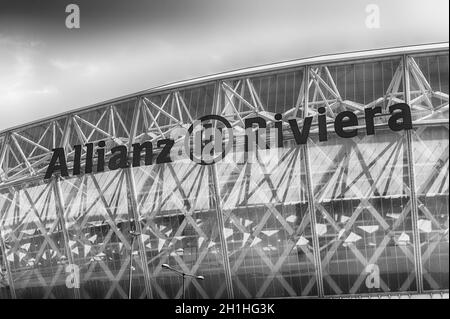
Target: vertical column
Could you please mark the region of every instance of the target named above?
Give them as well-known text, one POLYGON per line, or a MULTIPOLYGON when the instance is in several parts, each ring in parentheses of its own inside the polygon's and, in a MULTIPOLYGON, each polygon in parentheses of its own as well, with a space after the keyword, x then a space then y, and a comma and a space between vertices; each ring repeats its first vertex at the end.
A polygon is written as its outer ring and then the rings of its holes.
MULTIPOLYGON (((60 226, 62 230, 64 242, 64 246, 68 260, 70 265, 75 265, 72 252, 70 248, 69 241, 69 235, 64 218, 65 206, 63 198, 62 189, 61 191, 60 181, 61 177, 57 177, 52 181, 55 193, 56 203, 57 208, 56 213, 60 222, 60 226)), ((80 299, 80 295, 79 288, 74 288, 74 295, 75 299, 80 299)))
MULTIPOLYGON (((131 167, 125 170, 126 178, 128 186, 131 196, 130 196, 132 215, 132 220, 134 220, 135 229, 138 234, 142 234, 142 229, 141 224, 139 219, 137 195, 136 191, 134 175, 131 171, 131 167)), ((138 245, 140 260, 142 267, 144 277, 144 281, 146 293, 147 298, 152 299, 153 297, 151 286, 149 270, 148 269, 148 262, 145 250, 145 246, 141 236, 137 236, 138 245)))
POLYGON ((214 195, 216 206, 216 213, 218 225, 219 236, 221 244, 223 259, 224 268, 225 274, 225 280, 227 289, 228 299, 234 299, 234 293, 232 283, 232 277, 230 264, 229 259, 228 249, 226 239, 224 233, 224 220, 223 215, 222 204, 218 179, 216 166, 213 163, 210 167, 210 173, 212 177, 213 181, 213 185, 214 195))
MULTIPOLYGON (((6 152, 8 145, 9 137, 10 133, 6 133, 4 137, 4 140, 2 146, 1 144, 0 159, 0 172, 6 172, 2 169, 6 156, 6 152)), ((3 179, 1 175, 0 174, 0 183, 3 179)), ((7 171, 7 168, 6 169, 7 171)))
MULTIPOLYGON (((423 293, 422 261, 420 243, 420 234, 418 228, 418 213, 417 198, 415 180, 414 159, 412 149, 412 130, 406 130, 406 146, 408 166, 408 177, 410 184, 411 215, 412 219, 413 242, 417 287, 419 293, 423 293)), ((410 88, 408 60, 408 56, 403 55, 401 63, 402 63, 403 84, 405 97, 405 103, 409 105, 410 101, 410 88)))
MULTIPOLYGON (((212 178, 213 184, 214 201, 216 206, 216 214, 218 225, 219 238, 221 243, 222 255, 224 267, 225 275, 225 281, 227 289, 227 294, 229 299, 234 299, 234 293, 232 281, 231 267, 230 266, 228 249, 225 235, 224 234, 224 220, 222 206, 222 201, 220 191, 220 185, 218 179, 216 164, 209 165, 210 168, 209 171, 212 178)), ((215 92, 214 101, 216 112, 219 113, 220 111, 220 84, 218 81, 215 86, 215 92)))
MULTIPOLYGON (((7 257, 7 251, 6 246, 3 239, 3 233, 0 225, 0 248, 5 264, 6 272, 7 270, 8 281, 11 297, 12 299, 16 299, 16 295, 14 285, 14 283, 11 270, 7 257)), ((7 133, 4 138, 3 144, 1 145, 0 156, 0 171, 2 171, 2 168, 6 153, 8 140, 9 140, 9 133, 7 133)), ((3 209, 3 212, 0 212, 1 213, 3 213, 7 210, 3 209)), ((2 177, 0 175, 0 181, 2 181, 2 177)))
MULTIPOLYGON (((316 213, 314 193, 313 189, 311 173, 309 153, 309 148, 308 143, 301 146, 304 155, 307 187, 308 207, 310 215, 310 220, 313 244, 314 255, 315 259, 316 276, 316 280, 318 288, 318 294, 321 299, 324 295, 322 265, 320 253, 320 249, 318 237, 316 229, 316 213)), ((304 73, 304 108, 302 116, 303 120, 308 113, 309 89, 309 77, 310 67, 306 65, 304 73)), ((298 183, 301 183, 300 179, 298 183)))
MULTIPOLYGON (((65 207, 64 199, 61 188, 60 183, 61 177, 57 177, 53 180, 53 184, 55 195, 56 203, 56 213, 60 222, 60 226, 63 233, 64 245, 69 263, 70 264, 75 265, 72 252, 70 248, 69 241, 69 234, 66 225, 64 217, 65 207)), ((59 146, 64 148, 65 151, 69 143, 70 133, 70 129, 72 121, 72 115, 68 115, 66 118, 64 131, 60 142, 61 143, 57 143, 54 139, 54 145, 55 147, 59 144, 59 146)), ((74 288, 74 299, 80 299, 80 292, 78 288, 74 288)), ((52 137, 55 139, 55 136, 52 137)), ((55 125, 55 123, 52 124, 55 125)))
POLYGON ((11 296, 12 300, 17 298, 16 296, 14 284, 14 280, 13 280, 11 268, 9 262, 7 258, 7 250, 6 245, 3 239, 3 232, 1 228, 0 229, 0 247, 4 262, 5 262, 5 267, 7 272, 8 278, 8 282, 11 296))
MULTIPOLYGON (((135 223, 135 229, 138 234, 142 234, 142 229, 139 218, 139 208, 136 189, 134 176, 130 168, 125 169, 126 179, 129 191, 131 195, 130 197, 131 205, 131 216, 135 223)), ((151 286, 150 275, 148 267, 148 263, 147 256, 145 250, 145 246, 141 235, 137 239, 138 243, 139 255, 144 277, 144 282, 146 294, 147 298, 152 299, 153 295, 151 286)), ((129 144, 128 146, 130 150, 134 142, 136 134, 140 111, 141 108, 142 98, 138 97, 136 101, 136 106, 134 110, 131 129, 129 139, 129 144)), ((131 225, 131 219, 130 222, 131 225)))
POLYGON ((70 131, 72 120, 72 115, 68 115, 66 118, 65 126, 61 142, 61 147, 63 147, 66 151, 66 148, 69 144, 70 131))

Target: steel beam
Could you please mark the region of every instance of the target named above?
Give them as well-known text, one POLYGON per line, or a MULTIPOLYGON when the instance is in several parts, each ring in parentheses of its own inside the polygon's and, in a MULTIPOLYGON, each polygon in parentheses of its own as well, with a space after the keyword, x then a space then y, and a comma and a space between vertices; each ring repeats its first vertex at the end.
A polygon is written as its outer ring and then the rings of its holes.
MULTIPOLYGON (((61 177, 56 177, 53 181, 53 185, 55 194, 56 202, 57 210, 56 208, 56 213, 60 222, 60 226, 63 234, 64 246, 68 260, 70 265, 75 265, 72 252, 70 248, 69 241, 70 237, 64 219, 65 206, 63 198, 63 194, 61 189, 60 182, 61 177)), ((73 288, 74 292, 74 299, 80 299, 80 293, 79 288, 73 288)))
MULTIPOLYGON (((6 157, 6 151, 8 147, 9 143, 9 137, 10 133, 6 133, 3 140, 3 144, 1 145, 0 158, 0 175, 3 169, 1 168, 4 166, 4 162, 6 157)), ((3 172, 6 176, 8 168, 9 167, 6 167, 6 168, 3 172)), ((0 184, 3 180, 1 174, 0 176, 0 184)))
MULTIPOLYGON (((318 295, 321 299, 324 295, 323 280, 322 263, 320 253, 320 247, 316 227, 316 211, 314 194, 312 182, 309 153, 309 144, 307 143, 301 146, 302 151, 303 151, 306 176, 307 193, 308 201, 308 206, 310 217, 310 222, 313 245, 313 249, 315 262, 316 275, 316 279, 318 290, 318 295)), ((303 120, 307 116, 308 112, 309 92, 309 78, 310 67, 306 67, 304 71, 304 75, 303 79, 304 83, 303 88, 305 90, 303 94, 304 98, 304 103, 302 115, 303 120)), ((301 188, 301 176, 299 182, 301 188)), ((299 165, 302 165, 301 160, 299 165)))
POLYGON ((10 268, 9 262, 7 258, 7 251, 5 243, 3 239, 3 233, 0 228, 0 247, 4 262, 5 262, 5 267, 7 272, 9 288, 11 296, 11 299, 15 299, 17 298, 14 285, 14 281, 12 275, 11 266, 10 268))
MULTIPOLYGON (((128 185, 128 189, 131 195, 130 198, 132 214, 131 216, 135 226, 135 230, 138 234, 142 234, 142 229, 141 224, 139 218, 139 208, 137 199, 137 195, 134 176, 130 168, 125 169, 126 179, 128 185)), ((148 263, 147 256, 145 250, 145 246, 141 236, 137 237, 138 244, 139 254, 143 272, 144 277, 144 281, 146 293, 147 298, 152 299, 153 295, 151 286, 150 275, 148 267, 148 263)), ((131 251, 133 248, 131 246, 131 251)), ((131 225, 131 219, 130 222, 131 225)))
MULTIPOLYGON (((61 177, 58 176, 52 181, 54 189, 56 202, 56 213, 58 217, 60 222, 60 226, 63 234, 64 242, 64 246, 68 260, 70 264, 75 265, 72 252, 70 248, 69 241, 69 235, 64 218, 65 206, 62 190, 60 185, 61 177)), ((60 147, 66 148, 69 142, 70 130, 71 117, 69 114, 66 118, 64 132, 60 143, 59 144, 60 147)), ((79 288, 74 288, 74 299, 80 299, 80 293, 79 288)), ((80 282, 81 285, 81 279, 80 282)))
MULTIPOLYGON (((125 169, 127 188, 131 195, 130 197, 132 214, 130 215, 135 222, 135 229, 137 233, 142 234, 142 229, 139 218, 139 206, 138 202, 134 176, 130 168, 125 169)), ((145 246, 141 236, 138 236, 138 244, 139 254, 143 272, 145 289, 147 298, 151 299, 153 298, 153 294, 151 286, 150 273, 149 273, 147 256, 145 250, 145 246)), ((133 143, 134 143, 135 139, 141 106, 142 98, 138 98, 136 101, 136 105, 134 111, 130 133, 129 139, 129 143, 128 147, 131 148, 133 143)))
MULTIPOLYGON (((411 215, 412 221, 413 243, 415 262, 417 289, 419 293, 423 293, 423 277, 422 260, 420 242, 420 234, 418 228, 418 210, 415 178, 414 159, 412 148, 413 141, 412 140, 412 130, 406 130, 406 146, 408 166, 408 177, 410 185, 411 215)), ((403 83, 405 99, 405 103, 409 105, 410 101, 410 84, 408 63, 408 59, 406 55, 402 55, 402 69, 403 83)))
POLYGON ((218 225, 219 238, 220 238, 225 275, 225 281, 227 289, 228 299, 234 299, 234 292, 232 282, 232 275, 230 266, 228 249, 226 239, 224 233, 224 222, 222 206, 222 202, 220 194, 219 184, 218 180, 217 171, 215 164, 211 164, 213 165, 209 165, 210 169, 210 173, 213 181, 214 196, 216 207, 216 214, 218 225))
MULTIPOLYGON (((213 185, 214 200, 216 208, 216 214, 218 225, 218 229, 222 252, 222 258, 224 267, 226 288, 227 288, 227 294, 229 299, 234 299, 234 293, 232 281, 232 276, 226 239, 224 232, 225 225, 224 222, 224 215, 222 207, 222 199, 220 193, 220 186, 217 172, 216 163, 209 165, 209 169, 210 175, 212 179, 213 185)), ((214 101, 215 109, 219 111, 220 95, 220 84, 218 81, 215 86, 215 92, 214 101)))

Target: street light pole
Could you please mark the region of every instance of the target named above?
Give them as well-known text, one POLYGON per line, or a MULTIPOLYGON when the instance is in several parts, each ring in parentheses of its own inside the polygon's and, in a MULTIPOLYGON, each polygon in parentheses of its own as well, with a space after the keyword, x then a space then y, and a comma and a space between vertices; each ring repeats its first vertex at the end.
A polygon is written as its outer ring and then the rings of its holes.
POLYGON ((133 249, 135 238, 140 235, 142 234, 138 233, 134 232, 136 231, 130 231, 131 239, 130 258, 129 277, 129 282, 128 299, 131 299, 132 297, 132 274, 133 268, 132 264, 133 254, 133 249))
POLYGON ((182 299, 185 299, 185 275, 183 272, 182 279, 182 299))
POLYGON ((164 268, 174 272, 177 274, 182 276, 182 299, 185 299, 185 276, 201 280, 205 280, 204 276, 199 276, 188 274, 173 268, 170 265, 166 264, 162 264, 162 268, 164 268))

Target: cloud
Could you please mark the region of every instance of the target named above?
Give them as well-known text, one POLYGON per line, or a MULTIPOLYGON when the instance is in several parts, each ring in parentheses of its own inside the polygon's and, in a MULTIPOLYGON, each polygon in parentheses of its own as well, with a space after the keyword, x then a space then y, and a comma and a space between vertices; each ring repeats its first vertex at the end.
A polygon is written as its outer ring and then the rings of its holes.
POLYGON ((70 76, 79 76, 92 77, 107 71, 109 67, 108 63, 104 62, 83 62, 75 60, 66 60, 55 58, 49 60, 49 64, 53 67, 60 72, 70 72, 70 76))
POLYGON ((33 99, 50 95, 57 94, 58 90, 54 87, 48 86, 50 87, 44 87, 37 89, 18 88, 5 90, 5 92, 0 92, 0 108, 5 108, 11 105, 15 105, 19 103, 23 103, 28 105, 32 105, 35 101, 33 99))
POLYGON ((4 71, 2 76, 0 76, 0 109, 12 108, 16 111, 22 111, 23 106, 33 103, 33 99, 58 93, 58 88, 49 84, 43 84, 40 80, 41 77, 36 66, 39 65, 40 59, 39 47, 41 43, 34 41, 29 42, 0 35, 0 46, 2 49, 0 53, 1 66, 4 71))
POLYGON ((255 0, 243 1, 234 0, 226 1, 138 1, 131 7, 119 2, 106 6, 96 1, 80 0, 81 12, 81 30, 68 30, 64 24, 64 6, 57 0, 58 6, 37 4, 29 9, 30 19, 17 19, 17 13, 23 11, 20 5, 14 5, 10 12, 0 12, 0 121, 0 130, 43 117, 168 83, 210 74, 252 66, 311 56, 358 50, 444 41, 448 41, 448 0, 441 0, 431 5, 421 0, 395 2, 384 0, 375 0, 381 10, 382 28, 378 31, 368 30, 365 25, 365 3, 358 0, 351 0, 344 6, 337 2, 315 1, 290 1, 272 2, 255 0))
POLYGON ((61 71, 65 71, 79 67, 81 64, 81 63, 73 61, 65 61, 57 59, 51 59, 49 63, 50 63, 50 65, 61 71))

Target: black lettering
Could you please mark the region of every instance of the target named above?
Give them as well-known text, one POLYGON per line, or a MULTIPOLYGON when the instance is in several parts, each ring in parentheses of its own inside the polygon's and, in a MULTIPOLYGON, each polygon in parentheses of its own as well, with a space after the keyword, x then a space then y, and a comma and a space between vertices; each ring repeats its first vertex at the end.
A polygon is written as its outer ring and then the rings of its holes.
POLYGON ((266 128, 266 121, 264 118, 258 117, 254 117, 252 118, 246 118, 244 122, 245 122, 245 129, 254 127, 253 126, 253 124, 257 124, 259 127, 260 128, 266 128))
POLYGON ((398 103, 400 104, 396 104, 389 107, 389 112, 391 113, 391 117, 389 119, 388 124, 390 128, 392 131, 396 131, 407 130, 412 129, 412 120, 411 115, 410 108, 407 104, 403 103, 398 103), (401 119, 403 120, 400 123, 397 121, 401 119))
POLYGON ((82 146, 80 145, 75 145, 74 148, 75 152, 74 157, 73 171, 73 175, 79 175, 81 172, 81 158, 82 146))
POLYGON ((87 143, 85 145, 87 149, 86 154, 85 173, 88 174, 88 173, 92 173, 93 165, 93 143, 87 143))
POLYGON ((148 141, 147 141, 142 144, 138 143, 134 144, 132 144, 133 148, 133 167, 137 167, 140 166, 141 157, 141 153, 144 148, 145 148, 145 165, 152 165, 153 149, 152 142, 148 141))
POLYGON ((311 124, 313 118, 311 117, 306 117, 304 120, 303 125, 301 133, 298 126, 297 120, 293 119, 288 120, 290 126, 297 145, 306 144, 309 136, 311 124))
MULTIPOLYGON (((263 118, 259 117, 255 117, 253 118, 249 118, 245 119, 244 123, 246 132, 245 139, 244 151, 247 153, 249 149, 248 150, 249 142, 248 132, 247 129, 249 128, 253 128, 253 124, 257 124, 259 128, 264 128, 264 130, 267 126, 266 120, 263 118)), ((255 142, 255 146, 259 146, 259 141, 258 130, 254 132, 255 142)))
POLYGON ((370 108, 365 108, 365 117, 366 129, 367 135, 373 135, 375 134, 374 119, 375 114, 380 114, 382 113, 382 109, 379 105, 378 107, 370 108))
POLYGON ((276 121, 274 124, 278 134, 277 141, 277 147, 283 147, 283 136, 282 123, 281 118, 282 120, 282 115, 278 113, 276 114, 275 114, 274 118, 276 121))
POLYGON ((125 168, 129 167, 128 160, 127 161, 128 150, 126 146, 122 145, 114 147, 111 150, 112 155, 110 159, 108 164, 108 168, 111 170, 115 170, 119 168, 125 168))
POLYGON ((164 146, 160 153, 157 157, 156 162, 158 164, 162 163, 166 163, 171 162, 170 154, 171 148, 172 148, 174 144, 174 140, 168 139, 162 139, 157 142, 157 146, 158 148, 164 145, 164 146))
POLYGON ((97 161, 97 172, 102 172, 104 171, 105 161, 105 150, 104 148, 106 144, 105 141, 100 141, 98 144, 99 148, 100 147, 97 151, 98 156, 97 161))
POLYGON ((319 136, 319 141, 327 141, 327 133, 326 114, 325 116, 326 111, 324 107, 319 107, 318 110, 319 115, 318 116, 319 136))
POLYGON ((345 130, 344 129, 344 128, 358 125, 358 121, 357 117, 353 112, 349 111, 344 111, 336 115, 334 126, 337 135, 344 138, 349 138, 357 136, 357 129, 345 130))
POLYGON ((49 165, 45 174, 44 179, 48 179, 52 177, 53 173, 59 170, 60 170, 61 177, 62 176, 67 177, 68 175, 68 171, 65 154, 64 149, 65 148, 56 148, 52 150, 53 154, 49 165), (59 162, 59 164, 56 163, 59 162))

